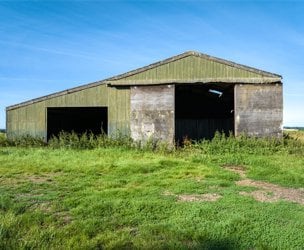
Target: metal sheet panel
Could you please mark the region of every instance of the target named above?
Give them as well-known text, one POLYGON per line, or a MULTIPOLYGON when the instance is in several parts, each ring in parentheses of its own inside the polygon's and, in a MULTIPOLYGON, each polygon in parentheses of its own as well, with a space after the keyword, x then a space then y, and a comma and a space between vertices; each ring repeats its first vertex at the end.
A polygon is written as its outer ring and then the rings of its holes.
POLYGON ((120 134, 127 135, 131 134, 130 133, 130 91, 129 87, 121 87, 119 88, 113 87, 109 88, 108 89, 108 123, 109 135, 116 136, 120 134))

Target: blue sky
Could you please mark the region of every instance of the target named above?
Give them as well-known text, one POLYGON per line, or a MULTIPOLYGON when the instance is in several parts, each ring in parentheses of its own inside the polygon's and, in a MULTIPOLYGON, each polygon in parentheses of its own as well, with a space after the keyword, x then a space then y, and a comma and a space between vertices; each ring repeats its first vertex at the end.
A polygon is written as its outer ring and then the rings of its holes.
POLYGON ((189 50, 194 50, 282 75, 284 87, 284 125, 293 126, 304 126, 304 2, 298 1, 145 1, 28 1, 0 1, 0 128, 5 128, 5 107, 16 103, 119 74, 189 50))

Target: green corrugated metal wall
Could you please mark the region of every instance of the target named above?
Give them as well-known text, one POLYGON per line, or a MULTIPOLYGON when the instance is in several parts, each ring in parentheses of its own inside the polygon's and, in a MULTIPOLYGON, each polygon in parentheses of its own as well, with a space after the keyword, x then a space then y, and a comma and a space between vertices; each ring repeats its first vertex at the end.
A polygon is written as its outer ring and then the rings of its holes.
POLYGON ((55 97, 45 100, 7 111, 7 128, 8 136, 18 136, 28 134, 33 136, 44 137, 46 136, 46 107, 86 107, 101 106, 108 107, 108 123, 109 133, 114 133, 118 130, 124 133, 128 133, 129 129, 130 97, 130 91, 128 87, 124 88, 118 88, 108 87, 104 84, 93 87, 55 97))
POLYGON ((130 125, 130 90, 129 86, 124 88, 108 88, 108 124, 109 134, 114 134, 118 132, 125 134, 129 134, 130 133, 129 129, 130 125))
POLYGON ((149 81, 158 80, 174 80, 178 79, 180 81, 184 80, 186 82, 192 80, 200 79, 205 78, 262 78, 262 75, 248 70, 242 69, 218 62, 209 60, 201 57, 195 56, 189 56, 182 59, 183 60, 178 60, 152 68, 140 73, 125 77, 121 79, 112 81, 114 84, 115 82, 132 81, 135 85, 138 80, 142 85, 142 81, 147 80, 147 84, 149 84, 149 81))

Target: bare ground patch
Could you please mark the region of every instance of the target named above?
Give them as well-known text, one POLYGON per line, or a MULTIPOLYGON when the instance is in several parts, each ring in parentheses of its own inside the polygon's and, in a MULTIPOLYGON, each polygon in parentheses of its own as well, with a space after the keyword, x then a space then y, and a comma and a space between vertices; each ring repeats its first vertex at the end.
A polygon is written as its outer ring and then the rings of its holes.
POLYGON ((51 182, 53 182, 55 177, 60 175, 60 173, 45 173, 41 175, 31 174, 33 175, 25 174, 18 174, 11 176, 0 176, 0 184, 12 186, 24 184, 24 183, 29 182, 37 184, 41 184, 51 182))
POLYGON ((221 198, 221 195, 214 193, 206 193, 206 194, 182 195, 177 195, 178 201, 185 202, 202 201, 212 202, 216 201, 221 198))
POLYGON ((0 176, 0 184, 2 185, 15 186, 23 183, 24 181, 21 179, 14 177, 12 177, 0 176))
POLYGON ((65 225, 70 224, 72 221, 72 216, 68 213, 70 212, 64 211, 60 211, 62 212, 57 212, 53 214, 54 218, 62 224, 65 225))
POLYGON ((228 170, 235 173, 239 174, 242 180, 236 181, 235 184, 239 186, 254 187, 259 189, 251 192, 240 192, 240 195, 248 196, 252 197, 258 201, 263 202, 276 202, 282 200, 293 202, 304 205, 304 189, 302 188, 299 189, 282 187, 282 186, 262 181, 257 181, 247 178, 245 169, 241 166, 227 165, 222 166, 228 170))
POLYGON ((60 171, 55 173, 50 173, 32 174, 27 174, 19 173, 12 176, 7 176, 9 177, 4 176, 0 179, 0 183, 11 187, 16 189, 14 193, 14 200, 17 202, 27 203, 26 204, 27 209, 31 211, 39 211, 45 213, 50 213, 52 210, 52 202, 48 196, 48 191, 38 185, 47 184, 47 188, 50 184, 54 185, 56 180, 55 177, 61 175, 60 171), (34 185, 29 189, 27 189, 27 192, 18 189, 21 185, 28 185, 29 183, 34 185))
POLYGON ((230 171, 240 175, 240 177, 245 178, 246 176, 246 171, 244 167, 240 165, 223 165, 222 167, 230 171))
POLYGON ((167 191, 163 193, 163 195, 168 196, 173 196, 177 198, 177 201, 182 202, 212 202, 216 201, 222 197, 221 195, 215 193, 197 194, 183 194, 177 195, 173 193, 167 191))
POLYGON ((25 180, 29 181, 33 183, 40 184, 48 182, 50 182, 54 181, 54 177, 59 176, 57 175, 61 175, 58 173, 46 173, 42 175, 28 175, 24 176, 25 180))
POLYGON ((31 205, 30 210, 34 211, 37 210, 44 213, 50 213, 52 209, 52 205, 51 202, 47 201, 41 202, 37 202, 37 201, 35 202, 31 205))

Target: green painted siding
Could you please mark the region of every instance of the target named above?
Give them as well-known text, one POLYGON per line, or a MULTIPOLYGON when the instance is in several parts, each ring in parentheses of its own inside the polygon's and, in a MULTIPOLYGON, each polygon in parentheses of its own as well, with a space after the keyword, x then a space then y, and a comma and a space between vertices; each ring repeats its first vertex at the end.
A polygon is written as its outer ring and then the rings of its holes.
POLYGON ((149 84, 154 81, 163 81, 165 82, 177 80, 180 82, 184 81, 187 82, 203 79, 240 78, 263 78, 263 75, 252 71, 226 64, 200 57, 196 56, 190 56, 168 63, 160 65, 156 67, 151 68, 139 73, 124 77, 117 80, 111 80, 112 84, 126 82, 127 84, 132 83, 132 85, 136 84, 137 82, 141 84, 145 83, 149 84))
POLYGON ((130 120, 130 91, 129 87, 125 88, 108 88, 109 93, 108 96, 108 122, 109 134, 114 134, 118 132, 125 134, 129 134, 130 120))
POLYGON ((86 107, 101 106, 108 107, 108 121, 109 133, 113 133, 118 129, 124 133, 128 133, 129 125, 130 100, 129 88, 121 88, 119 89, 108 87, 104 84, 98 86, 81 90, 76 92, 66 94, 23 106, 13 109, 7 111, 7 132, 9 137, 19 136, 27 134, 34 136, 46 138, 46 107, 86 107))

